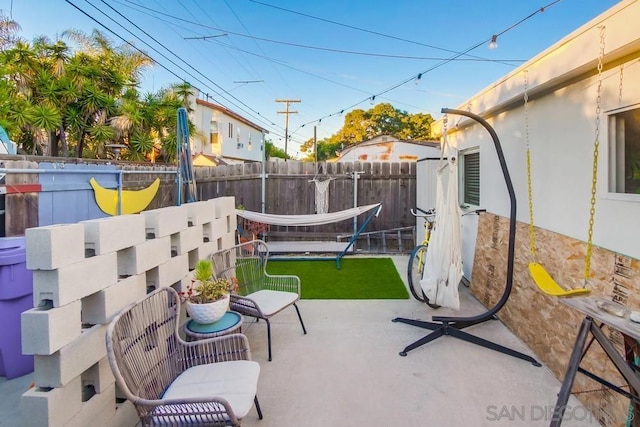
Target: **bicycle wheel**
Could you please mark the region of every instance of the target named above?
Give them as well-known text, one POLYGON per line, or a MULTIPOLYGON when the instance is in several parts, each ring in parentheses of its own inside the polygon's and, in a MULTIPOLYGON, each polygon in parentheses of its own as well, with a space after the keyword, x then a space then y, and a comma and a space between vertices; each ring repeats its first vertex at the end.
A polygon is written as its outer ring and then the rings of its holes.
POLYGON ((415 247, 409 257, 408 270, 408 282, 410 291, 414 298, 422 302, 424 302, 432 308, 439 308, 439 305, 431 303, 424 293, 419 283, 422 278, 425 264, 428 246, 426 243, 415 247))
POLYGON ((415 247, 410 254, 408 266, 408 279, 409 289, 414 298, 423 302, 425 301, 425 297, 419 282, 422 277, 428 245, 424 244, 415 247))

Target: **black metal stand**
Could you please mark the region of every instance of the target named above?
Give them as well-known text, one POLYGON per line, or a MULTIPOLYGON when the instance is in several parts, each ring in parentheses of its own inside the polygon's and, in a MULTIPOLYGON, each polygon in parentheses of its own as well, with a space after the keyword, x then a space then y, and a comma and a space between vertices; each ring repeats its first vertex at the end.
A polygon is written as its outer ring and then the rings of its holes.
POLYGON ((516 201, 515 194, 506 163, 499 139, 494 129, 482 118, 472 113, 466 111, 443 108, 441 112, 447 114, 455 114, 472 118, 486 128, 493 140, 507 188, 511 202, 506 285, 503 294, 494 307, 482 314, 470 317, 454 317, 434 316, 430 322, 401 318, 393 318, 393 322, 403 323, 434 331, 419 340, 409 345, 399 354, 406 357, 407 352, 432 341, 442 336, 447 335, 508 355, 530 362, 535 366, 542 366, 539 362, 527 355, 470 334, 461 330, 466 327, 476 325, 495 318, 496 313, 505 305, 510 295, 513 284, 513 276, 516 226, 516 201))

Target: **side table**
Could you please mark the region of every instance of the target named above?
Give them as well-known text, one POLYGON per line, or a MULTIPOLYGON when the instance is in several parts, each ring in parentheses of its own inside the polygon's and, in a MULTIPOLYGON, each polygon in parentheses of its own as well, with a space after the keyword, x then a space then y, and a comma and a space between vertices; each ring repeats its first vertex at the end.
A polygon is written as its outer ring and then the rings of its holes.
POLYGON ((227 311, 220 320, 209 324, 201 324, 196 322, 192 319, 187 321, 183 324, 182 329, 185 334, 187 341, 190 341, 215 337, 221 336, 233 333, 237 331, 241 332, 243 318, 241 314, 234 311, 227 311))

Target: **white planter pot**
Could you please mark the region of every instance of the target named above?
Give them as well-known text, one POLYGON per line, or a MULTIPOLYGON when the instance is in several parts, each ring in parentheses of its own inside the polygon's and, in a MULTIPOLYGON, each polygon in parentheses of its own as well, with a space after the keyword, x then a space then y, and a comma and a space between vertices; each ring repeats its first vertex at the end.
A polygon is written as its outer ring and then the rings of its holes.
POLYGON ((202 324, 214 323, 224 316, 229 307, 230 295, 228 294, 222 299, 214 302, 201 304, 186 302, 186 310, 190 317, 196 322, 202 324))

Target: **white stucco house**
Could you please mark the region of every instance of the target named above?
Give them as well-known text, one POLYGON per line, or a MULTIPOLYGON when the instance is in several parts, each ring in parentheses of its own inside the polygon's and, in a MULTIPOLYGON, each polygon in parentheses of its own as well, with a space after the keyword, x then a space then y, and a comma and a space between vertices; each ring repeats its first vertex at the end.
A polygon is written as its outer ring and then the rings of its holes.
MULTIPOLYGON (((621 378, 624 356, 634 349, 640 334, 635 323, 618 313, 603 321, 602 302, 633 311, 640 308, 640 169, 640 0, 623 0, 457 106, 442 106, 448 113, 447 141, 458 149, 458 201, 464 210, 487 209, 483 214, 461 216, 463 272, 472 293, 485 307, 499 310, 498 316, 564 384, 556 397, 573 393, 602 425, 626 425, 630 401, 609 388, 608 384, 625 386, 634 380, 635 370, 621 378), (588 292, 575 297, 560 298, 547 291, 555 284, 561 295, 569 291, 588 292), (585 329, 593 319, 604 322, 603 333, 595 342, 595 329, 585 329), (568 373, 580 367, 597 376, 568 373), (493 129, 500 144, 495 144, 489 129, 493 129), (531 167, 528 175, 527 151, 531 167), (488 124, 486 128, 476 117, 488 124), (531 221, 529 206, 534 213, 531 221)), ((434 162, 424 161, 417 167, 418 208, 435 206, 430 188, 434 162)), ((444 116, 431 127, 440 136, 444 135, 444 116)))
POLYGON ((369 140, 364 141, 344 149, 340 154, 336 162, 401 162, 405 161, 414 162, 423 157, 440 156, 440 146, 439 142, 429 141, 413 141, 401 140, 390 135, 379 135, 369 140))
MULTIPOLYGON (((593 245, 636 259, 640 259, 640 146, 640 28, 640 0, 624 0, 459 105, 442 107, 472 112, 485 119, 495 130, 500 139, 518 202, 517 221, 529 224, 526 152, 530 146, 532 194, 535 209, 534 226, 583 242, 586 242, 590 208, 595 136, 598 131, 599 153, 597 160, 597 190, 593 234, 593 245), (601 48, 604 48, 601 74, 597 71, 601 48), (600 113, 596 130, 597 108, 600 113), (525 92, 528 100, 525 115, 525 92)), ((510 202, 492 139, 483 127, 470 118, 456 116, 448 119, 459 123, 448 131, 448 142, 459 150, 459 202, 466 208, 483 208, 497 215, 509 217, 510 202)), ((463 216, 463 260, 465 277, 469 279, 473 266, 477 216, 463 216)), ((434 207, 433 192, 428 188, 418 189, 418 208, 434 207)), ((418 182, 425 182, 434 167, 428 161, 418 166, 418 182)), ((443 117, 432 125, 436 134, 442 135, 443 121, 443 117)))
POLYGON ((194 156, 202 155, 212 157, 221 158, 226 164, 262 161, 264 136, 268 131, 237 113, 227 108, 199 98, 197 92, 192 98, 190 118, 196 128, 196 132, 191 138, 191 151, 194 156))

